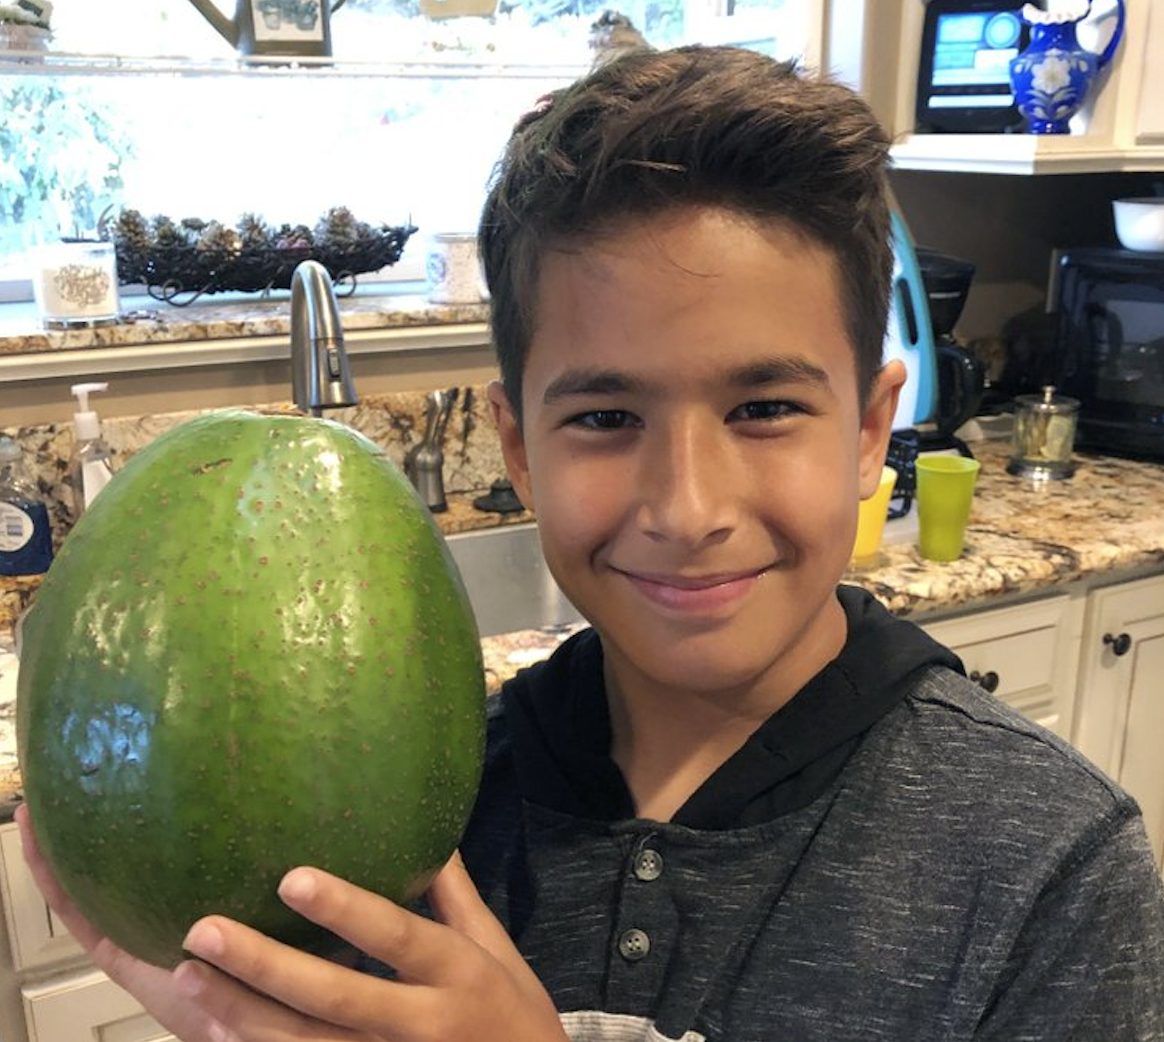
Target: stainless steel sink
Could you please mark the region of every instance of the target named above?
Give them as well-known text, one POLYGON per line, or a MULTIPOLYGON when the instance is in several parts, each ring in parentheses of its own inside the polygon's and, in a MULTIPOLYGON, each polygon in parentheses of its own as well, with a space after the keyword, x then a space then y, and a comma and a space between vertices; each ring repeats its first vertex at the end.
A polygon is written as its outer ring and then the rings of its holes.
POLYGON ((544 562, 535 523, 528 523, 448 535, 446 540, 466 585, 482 637, 523 630, 580 622, 580 615, 561 592, 544 562))

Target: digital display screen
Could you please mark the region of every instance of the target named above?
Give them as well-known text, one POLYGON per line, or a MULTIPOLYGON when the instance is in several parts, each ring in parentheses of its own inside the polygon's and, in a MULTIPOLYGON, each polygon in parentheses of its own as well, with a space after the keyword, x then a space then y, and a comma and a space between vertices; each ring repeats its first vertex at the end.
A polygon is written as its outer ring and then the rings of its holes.
POLYGON ((1025 0, 927 0, 921 42, 916 95, 917 129, 922 132, 987 133, 1011 132, 1020 126, 1023 120, 1017 109, 1010 79, 1010 64, 1027 46, 1030 30, 1020 14, 1025 0))
POLYGON ((987 12, 947 13, 939 16, 935 36, 931 82, 934 87, 949 88, 1003 88, 1000 103, 1008 105, 1012 103, 1009 81, 1009 61, 1019 54, 1022 25, 1018 16, 1010 11, 987 12))

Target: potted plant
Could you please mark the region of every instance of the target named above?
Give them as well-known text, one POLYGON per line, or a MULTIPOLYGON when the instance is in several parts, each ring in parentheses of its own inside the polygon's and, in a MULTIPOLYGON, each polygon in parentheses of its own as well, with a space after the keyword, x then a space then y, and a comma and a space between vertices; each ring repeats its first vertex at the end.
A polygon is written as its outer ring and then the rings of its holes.
POLYGON ((51 37, 50 22, 52 3, 47 0, 0 0, 0 49, 22 51, 44 51, 51 37))

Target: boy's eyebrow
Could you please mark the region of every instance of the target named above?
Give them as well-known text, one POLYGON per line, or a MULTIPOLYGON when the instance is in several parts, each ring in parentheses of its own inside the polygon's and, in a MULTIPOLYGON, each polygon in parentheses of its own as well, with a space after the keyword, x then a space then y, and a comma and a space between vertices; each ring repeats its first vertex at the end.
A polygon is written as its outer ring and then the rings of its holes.
POLYGON ((830 382, 827 372, 815 363, 803 356, 785 355, 768 357, 730 371, 727 377, 731 385, 743 387, 753 387, 771 384, 798 383, 816 384, 826 388, 830 382))
MULTIPOLYGON (((726 381, 731 387, 752 388, 775 384, 812 384, 827 388, 830 382, 826 371, 802 355, 767 357, 726 372, 726 381)), ((552 380, 543 394, 543 404, 550 405, 572 396, 598 396, 640 392, 648 390, 648 382, 616 369, 580 368, 569 370, 552 380)))
POLYGON ((568 370, 550 382, 543 395, 543 404, 550 405, 570 396, 587 395, 605 395, 641 391, 646 387, 644 382, 623 372, 609 369, 581 368, 568 370))

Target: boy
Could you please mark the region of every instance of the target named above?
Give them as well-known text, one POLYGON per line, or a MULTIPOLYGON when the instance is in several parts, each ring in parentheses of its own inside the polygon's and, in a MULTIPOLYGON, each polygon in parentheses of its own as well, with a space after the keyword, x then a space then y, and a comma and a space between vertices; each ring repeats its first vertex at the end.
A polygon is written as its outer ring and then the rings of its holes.
POLYGON ((1164 1039, 1164 900, 1134 803, 1065 745, 999 705, 962 676, 952 655, 840 582, 853 541, 858 500, 877 486, 903 370, 881 363, 890 264, 882 133, 859 98, 746 51, 699 48, 625 56, 543 103, 517 126, 486 205, 480 234, 503 382, 490 392, 511 479, 537 515, 546 558, 561 586, 593 626, 508 685, 493 710, 485 780, 462 850, 431 888, 432 922, 308 867, 291 871, 279 889, 287 903, 397 970, 388 981, 291 951, 217 916, 194 925, 186 945, 200 959, 167 974, 112 953, 59 895, 30 851, 44 888, 100 964, 190 1042, 293 1039, 717 1040, 1164 1039))

